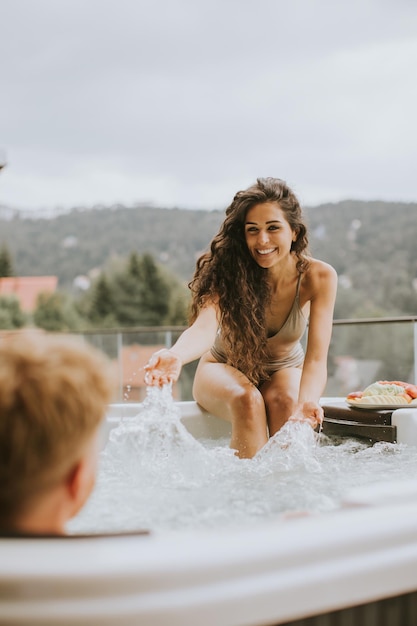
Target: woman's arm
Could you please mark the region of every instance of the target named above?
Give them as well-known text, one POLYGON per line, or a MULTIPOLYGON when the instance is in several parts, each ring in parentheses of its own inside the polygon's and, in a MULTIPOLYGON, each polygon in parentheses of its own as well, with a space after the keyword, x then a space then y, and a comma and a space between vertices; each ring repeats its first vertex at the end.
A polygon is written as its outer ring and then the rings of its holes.
POLYGON ((320 261, 314 261, 314 267, 311 278, 312 284, 312 290, 307 347, 300 385, 297 411, 301 412, 305 418, 311 417, 321 422, 324 417, 319 402, 327 381, 327 360, 332 331, 334 307, 337 287, 337 275, 334 269, 329 265, 320 261))
POLYGON ((219 314, 217 306, 212 302, 202 308, 193 324, 183 332, 175 344, 169 349, 163 349, 154 353, 145 367, 146 372, 145 379, 146 384, 151 385, 161 385, 177 381, 183 365, 199 358, 213 346, 219 322, 219 314))

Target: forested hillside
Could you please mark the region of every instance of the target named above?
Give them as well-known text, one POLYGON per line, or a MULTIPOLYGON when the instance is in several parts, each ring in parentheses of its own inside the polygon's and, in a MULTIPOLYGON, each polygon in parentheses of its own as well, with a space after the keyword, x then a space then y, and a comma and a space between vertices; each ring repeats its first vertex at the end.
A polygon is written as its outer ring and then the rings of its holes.
POLYGON ((417 315, 417 203, 395 203, 346 201, 341 203, 323 205, 306 211, 311 231, 311 247, 314 255, 332 264, 339 274, 339 285, 335 318, 376 316, 385 315, 417 315))
MULTIPOLYGON (((160 263, 185 282, 191 278, 197 257, 208 245, 224 217, 224 211, 209 211, 153 208, 140 206, 131 208, 117 207, 83 210, 77 209, 50 219, 25 219, 19 214, 0 216, 0 248, 6 245, 11 255, 15 273, 21 275, 58 275, 60 290, 72 291, 76 276, 93 276, 113 258, 126 257, 133 252, 140 254, 149 253, 160 263)), ((417 308, 417 204, 374 202, 346 201, 304 209, 310 230, 310 244, 313 255, 332 264, 339 274, 340 281, 335 318, 389 315, 416 315, 417 308)))
POLYGON ((196 256, 203 249, 218 227, 223 217, 222 212, 192 211, 141 207, 135 208, 118 207, 86 210, 76 210, 52 219, 21 219, 18 215, 9 221, 0 220, 0 246, 6 242, 13 259, 14 270, 21 275, 34 275, 53 274, 58 275, 60 288, 70 288, 76 275, 86 275, 105 264, 111 257, 126 257, 133 251, 141 255, 149 251, 158 262, 167 265, 172 272, 187 280, 193 272, 196 256))

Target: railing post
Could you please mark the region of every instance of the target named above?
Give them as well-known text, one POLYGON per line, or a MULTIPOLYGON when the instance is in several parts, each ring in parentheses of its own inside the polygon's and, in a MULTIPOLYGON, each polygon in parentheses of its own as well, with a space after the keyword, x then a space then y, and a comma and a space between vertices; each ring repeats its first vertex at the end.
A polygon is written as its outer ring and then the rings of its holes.
POLYGON ((171 330, 167 330, 166 332, 165 330, 165 345, 166 349, 169 349, 172 345, 172 332, 171 330))
POLYGON ((121 332, 117 332, 117 358, 118 362, 119 382, 119 395, 120 401, 124 401, 123 377, 123 371, 122 350, 123 344, 121 332))
POLYGON ((416 384, 417 386, 417 321, 416 319, 413 323, 413 338, 414 348, 413 352, 414 364, 414 384, 416 384))

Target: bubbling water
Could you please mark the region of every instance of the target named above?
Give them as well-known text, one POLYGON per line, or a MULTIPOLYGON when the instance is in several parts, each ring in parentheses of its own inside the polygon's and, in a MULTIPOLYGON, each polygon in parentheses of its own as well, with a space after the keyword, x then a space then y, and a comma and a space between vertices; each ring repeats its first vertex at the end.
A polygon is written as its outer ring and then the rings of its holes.
POLYGON ((68 524, 68 531, 75 533, 128 531, 142 529, 212 528, 233 525, 248 525, 292 512, 321 513, 339 508, 343 496, 350 487, 388 480, 408 478, 417 472, 417 449, 403 444, 379 443, 372 445, 352 439, 338 439, 315 433, 307 423, 290 422, 271 438, 253 459, 239 459, 224 440, 196 440, 181 422, 179 409, 173 401, 170 387, 150 387, 137 415, 132 418, 122 418, 119 425, 111 430, 107 445, 101 454, 97 485, 88 503, 77 517, 68 524))

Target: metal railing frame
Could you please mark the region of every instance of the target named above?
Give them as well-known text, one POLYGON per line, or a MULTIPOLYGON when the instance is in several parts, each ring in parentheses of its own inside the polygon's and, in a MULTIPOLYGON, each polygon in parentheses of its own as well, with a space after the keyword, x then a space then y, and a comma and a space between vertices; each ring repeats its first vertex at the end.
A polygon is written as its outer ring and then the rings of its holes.
MULTIPOLYGON (((123 335, 130 335, 139 333, 144 334, 156 333, 165 335, 163 342, 168 349, 173 343, 173 335, 178 335, 186 329, 186 326, 146 326, 146 327, 99 329, 81 331, 72 333, 85 336, 92 335, 117 335, 117 342, 118 357, 119 359, 123 342, 123 335)), ((334 319, 333 324, 334 328, 346 326, 372 325, 405 324, 412 324, 413 330, 413 382, 417 385, 417 316, 404 316, 400 317, 368 318, 342 319, 334 319)))

